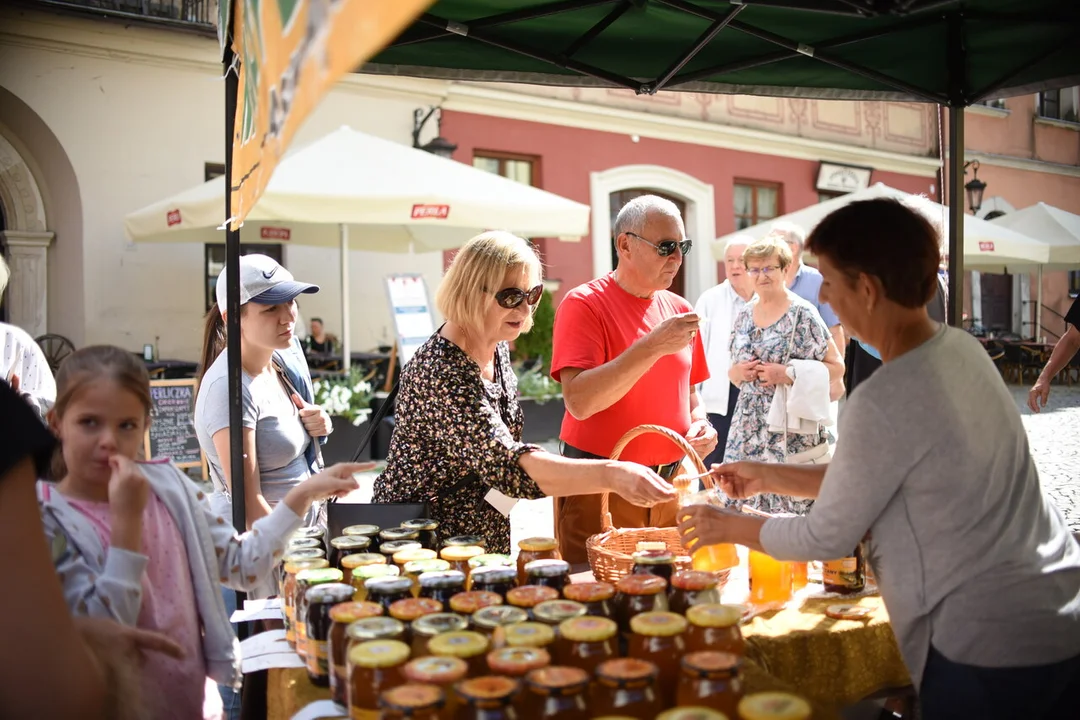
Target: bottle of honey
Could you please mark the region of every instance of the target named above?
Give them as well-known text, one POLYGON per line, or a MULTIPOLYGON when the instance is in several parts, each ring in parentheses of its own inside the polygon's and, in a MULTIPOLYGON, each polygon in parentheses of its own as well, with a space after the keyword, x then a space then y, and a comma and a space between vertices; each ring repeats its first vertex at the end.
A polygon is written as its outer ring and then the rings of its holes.
POLYGON ((825 591, 842 594, 849 594, 860 592, 865 588, 866 578, 866 568, 861 543, 849 557, 823 562, 823 584, 825 591))

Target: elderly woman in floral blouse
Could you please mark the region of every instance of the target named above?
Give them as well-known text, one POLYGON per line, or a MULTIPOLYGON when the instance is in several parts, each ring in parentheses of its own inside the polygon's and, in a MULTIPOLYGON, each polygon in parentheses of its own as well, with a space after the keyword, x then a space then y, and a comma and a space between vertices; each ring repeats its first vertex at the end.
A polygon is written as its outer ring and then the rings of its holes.
MULTIPOLYGON (((821 361, 828 368, 830 382, 843 377, 844 364, 827 327, 814 306, 788 289, 785 282, 785 273, 793 258, 789 247, 779 236, 771 235, 746 247, 743 261, 757 296, 746 304, 736 318, 732 329, 730 381, 741 389, 730 427, 724 459, 727 463, 743 460, 803 464, 828 462, 828 432, 822 424, 816 434, 771 432, 767 418, 777 386, 794 383, 787 373, 789 360, 796 359, 821 361)), ((754 497, 749 503, 764 511, 804 513, 811 502, 767 494, 754 497)))
POLYGON ((484 498, 493 489, 513 498, 532 498, 614 492, 636 505, 648 507, 672 499, 674 490, 650 469, 631 463, 602 460, 574 460, 544 451, 538 446, 520 442, 524 416, 518 404, 516 379, 510 364, 509 343, 532 327, 532 312, 543 291, 540 260, 528 241, 505 232, 486 232, 469 241, 456 256, 437 292, 436 302, 447 323, 414 354, 402 373, 396 411, 396 425, 385 472, 376 480, 374 502, 428 502, 445 535, 478 534, 485 538, 490 552, 510 551, 510 521, 484 498))

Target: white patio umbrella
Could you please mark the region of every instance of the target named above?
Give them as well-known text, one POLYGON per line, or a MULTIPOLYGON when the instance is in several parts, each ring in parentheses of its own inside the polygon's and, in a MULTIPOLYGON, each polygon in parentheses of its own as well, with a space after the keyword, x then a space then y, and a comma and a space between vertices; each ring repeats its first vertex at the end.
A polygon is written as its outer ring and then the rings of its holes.
MULTIPOLYGON (((455 248, 485 229, 503 228, 527 237, 579 237, 588 233, 589 206, 432 154, 344 127, 291 154, 277 166, 265 192, 244 221, 241 237, 250 241, 341 247, 342 323, 343 360, 347 370, 350 356, 348 252, 350 248, 389 252, 429 251, 455 248)), ((137 242, 224 243, 221 209, 224 205, 225 177, 219 177, 130 214, 124 219, 128 239, 137 242)))
POLYGON ((1049 245, 1049 261, 1037 268, 1037 300, 1035 316, 1035 334, 1037 335, 1041 326, 1041 313, 1043 294, 1043 270, 1071 270, 1080 269, 1080 216, 1040 202, 1029 207, 994 218, 990 222, 1022 233, 1049 245))
MULTIPOLYGON (((970 215, 965 215, 964 228, 964 269, 988 272, 1003 272, 1007 265, 1039 265, 1049 260, 1049 246, 1023 234, 970 215)), ((808 233, 828 214, 852 202, 881 198, 894 198, 904 202, 924 215, 939 228, 943 239, 948 237, 948 211, 946 207, 923 196, 913 195, 878 183, 866 189, 851 193, 763 222, 741 231, 718 238, 713 244, 713 253, 717 259, 722 260, 724 243, 733 235, 748 235, 756 239, 764 237, 778 221, 791 222, 801 227, 808 233)))

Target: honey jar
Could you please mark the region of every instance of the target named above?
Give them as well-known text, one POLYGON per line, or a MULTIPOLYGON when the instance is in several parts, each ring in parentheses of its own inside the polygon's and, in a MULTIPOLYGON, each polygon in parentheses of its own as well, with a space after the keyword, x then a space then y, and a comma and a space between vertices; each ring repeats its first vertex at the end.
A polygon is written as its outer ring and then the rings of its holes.
POLYGON ((432 685, 418 684, 407 684, 383 691, 379 699, 382 720, 439 720, 445 705, 445 692, 440 688, 432 685))
POLYGON ((366 552, 371 545, 370 538, 363 536, 342 536, 331 539, 330 544, 330 550, 328 559, 332 567, 345 570, 340 561, 346 556, 352 554, 358 554, 366 552))
POLYGON ((492 674, 516 678, 522 678, 532 670, 548 666, 551 661, 551 656, 547 651, 541 648, 525 647, 504 647, 490 652, 487 657, 487 664, 492 674))
POLYGON ((353 525, 345 527, 342 531, 342 535, 356 537, 362 536, 368 538, 370 543, 368 548, 368 552, 379 553, 379 534, 381 527, 374 525, 353 525))
POLYGON ((423 617, 441 612, 441 604, 434 600, 426 598, 413 598, 409 597, 395 601, 389 607, 387 612, 393 618, 403 623, 406 629, 403 641, 411 645, 413 640, 411 623, 423 617))
POLYGON ((486 551, 487 543, 483 537, 475 535, 462 535, 451 537, 442 542, 442 548, 461 546, 478 546, 482 548, 486 551))
POLYGON ((543 586, 552 588, 561 594, 565 586, 569 584, 570 564, 560 559, 544 559, 531 561, 524 566, 525 576, 525 584, 543 586))
POLYGON ((649 574, 661 577, 670 584, 674 573, 675 555, 669 551, 650 550, 634 552, 632 574, 649 574))
POLYGON ((445 718, 452 719, 457 705, 456 696, 453 692, 453 686, 458 682, 465 679, 468 667, 464 661, 454 657, 443 657, 427 656, 410 660, 402 669, 402 673, 406 681, 410 683, 419 683, 437 686, 443 690, 446 699, 445 712, 445 718))
POLYGON ((365 586, 368 601, 379 603, 388 611, 391 605, 399 600, 412 598, 412 582, 408 578, 392 576, 371 578, 365 581, 365 586))
POLYGON ((284 573, 281 585, 281 591, 286 640, 291 648, 295 649, 295 610, 297 583, 296 576, 298 572, 308 569, 319 569, 328 567, 328 561, 318 557, 312 557, 305 559, 286 562, 283 567, 284 573))
POLYGON ((741 633, 740 626, 742 615, 740 608, 734 606, 717 604, 705 604, 691 607, 686 614, 688 625, 686 638, 687 652, 711 650, 743 656, 745 650, 745 642, 741 633))
POLYGON ((493 605, 479 610, 471 616, 471 623, 472 629, 483 634, 488 637, 493 647, 497 648, 505 646, 505 627, 525 622, 528 620, 527 612, 522 609, 507 605, 493 605))
POLYGON ((346 658, 353 647, 362 643, 377 640, 396 640, 401 641, 404 636, 405 628, 401 622, 385 616, 373 616, 375 617, 362 618, 350 624, 346 628, 347 643, 346 648, 346 658))
POLYGON ((451 569, 461 572, 467 577, 470 572, 469 561, 473 558, 483 555, 486 551, 481 546, 446 546, 440 552, 440 558, 447 561, 451 564, 451 569))
POLYGON ((402 523, 403 528, 409 530, 414 530, 418 532, 418 540, 424 548, 437 552, 440 547, 439 542, 438 531, 439 523, 433 519, 427 518, 409 520, 402 523))
POLYGON ((531 620, 534 616, 533 609, 542 602, 554 600, 559 597, 559 592, 553 588, 536 585, 523 586, 510 588, 506 593, 505 597, 507 604, 525 610, 531 620))
POLYGON ((738 718, 738 704, 743 694, 740 672, 741 660, 738 656, 729 653, 709 651, 684 654, 681 663, 681 670, 676 693, 676 704, 680 706, 699 706, 717 710, 732 718, 738 718))
POLYGON ((526 697, 522 698, 522 706, 530 709, 526 716, 540 720, 588 720, 592 715, 588 712, 587 703, 590 675, 583 670, 572 667, 550 666, 530 671, 525 678, 526 697))
POLYGON ((612 617, 613 612, 612 603, 616 591, 615 586, 604 582, 593 582, 589 583, 572 583, 563 588, 563 596, 568 600, 583 604, 586 608, 587 614, 602 617, 612 617))
POLYGON ((555 638, 555 633, 551 627, 538 622, 523 622, 503 626, 503 639, 507 647, 526 647, 541 648, 550 651, 555 638))
POLYGON ((347 696, 348 675, 347 671, 348 627, 353 623, 363 619, 382 615, 384 609, 377 604, 364 602, 342 602, 330 608, 331 625, 328 644, 331 668, 330 681, 331 695, 334 702, 343 707, 348 707, 347 696))
POLYGON ((792 694, 780 692, 762 692, 745 695, 738 705, 738 717, 742 720, 808 720, 811 716, 811 707, 804 699, 792 694))
POLYGON ((718 584, 716 576, 712 573, 691 570, 677 572, 673 575, 668 592, 669 611, 684 615, 689 608, 694 605, 720 602, 720 593, 717 588, 718 584))
POLYGON ((656 687, 657 667, 648 661, 632 658, 619 658, 604 662, 596 668, 595 679, 591 694, 590 711, 596 716, 618 715, 639 718, 654 718, 664 707, 657 693, 656 687))
POLYGON ((483 591, 469 591, 453 595, 450 600, 450 606, 452 611, 466 616, 470 616, 482 609, 487 607, 501 605, 503 601, 503 597, 496 593, 483 591))
POLYGON ((351 600, 353 588, 342 583, 327 583, 317 585, 309 589, 305 595, 307 643, 305 649, 306 662, 309 679, 315 685, 321 687, 329 687, 331 670, 328 644, 332 622, 330 612, 333 606, 351 600))
POLYGON ((465 581, 465 576, 462 572, 455 570, 446 570, 444 571, 424 572, 419 575, 417 579, 419 590, 418 596, 430 598, 439 601, 443 607, 443 611, 451 611, 450 598, 464 591, 465 581))
MULTIPOLYGON (((344 554, 340 559, 338 567, 342 570, 344 575, 343 581, 352 585, 352 574, 355 569, 359 567, 371 565, 386 565, 386 557, 378 553, 364 552, 344 554)), ((360 540, 366 539, 361 537, 360 540)))
POLYGON ((446 632, 460 632, 468 629, 468 622, 458 614, 437 612, 425 615, 414 620, 410 629, 412 638, 413 658, 420 658, 430 655, 429 644, 431 639, 446 632))
POLYGON ((294 608, 294 649, 302 659, 306 659, 307 643, 307 636, 306 623, 307 617, 306 594, 308 590, 320 584, 337 583, 341 582, 343 575, 341 571, 333 568, 326 567, 317 569, 313 568, 302 570, 296 573, 296 581, 293 604, 294 608))
POLYGON ((526 580, 525 566, 532 561, 550 559, 562 559, 557 547, 557 542, 555 538, 541 537, 531 537, 518 542, 519 552, 517 560, 518 578, 518 585, 531 584, 526 580))
MULTIPOLYGON (((383 564, 372 564, 355 567, 351 572, 349 584, 354 588, 354 600, 362 601, 367 599, 367 581, 374 578, 391 577, 398 577, 400 572, 398 566, 383 564)), ((347 561, 351 556, 347 556, 342 561, 347 561)))
POLYGON ((671 612, 646 612, 634 616, 631 620, 632 633, 629 640, 629 656, 651 662, 658 667, 657 685, 661 700, 669 707, 674 703, 680 660, 685 650, 685 641, 684 637, 688 624, 684 617, 671 612))
POLYGON ((617 656, 617 625, 612 619, 594 616, 585 616, 564 621, 559 627, 559 642, 556 646, 555 660, 557 664, 578 667, 592 674, 600 664, 617 656))
POLYGON ((454 631, 440 634, 432 638, 428 644, 428 649, 431 655, 449 657, 455 657, 465 661, 469 667, 468 677, 478 677, 484 675, 487 671, 485 655, 489 652, 490 644, 487 637, 474 631, 454 631))
POLYGON ((349 676, 349 690, 347 694, 351 718, 362 720, 378 720, 380 716, 379 699, 382 693, 402 684, 401 668, 409 659, 409 647, 403 643, 395 640, 376 640, 361 643, 351 648, 347 656, 347 669, 349 676))
POLYGON ((459 707, 455 720, 508 720, 517 717, 511 706, 519 690, 519 682, 511 678, 496 676, 485 676, 464 680, 455 686, 459 707))

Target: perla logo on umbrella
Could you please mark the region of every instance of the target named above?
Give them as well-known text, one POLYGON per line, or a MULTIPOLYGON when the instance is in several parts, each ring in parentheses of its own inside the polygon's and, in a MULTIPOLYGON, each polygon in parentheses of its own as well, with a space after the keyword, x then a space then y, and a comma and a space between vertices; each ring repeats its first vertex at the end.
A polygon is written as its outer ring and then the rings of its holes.
POLYGON ((993 241, 980 241, 978 244, 980 252, 995 252, 995 245, 993 241))
POLYGON ((447 219, 450 209, 449 205, 437 205, 415 204, 412 206, 411 219, 418 219, 429 218, 436 219, 447 219))
POLYGON ((170 227, 177 225, 181 223, 181 215, 179 209, 175 209, 168 212, 166 217, 167 221, 167 225, 170 227))

